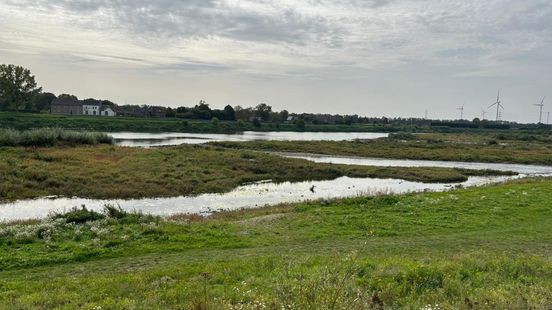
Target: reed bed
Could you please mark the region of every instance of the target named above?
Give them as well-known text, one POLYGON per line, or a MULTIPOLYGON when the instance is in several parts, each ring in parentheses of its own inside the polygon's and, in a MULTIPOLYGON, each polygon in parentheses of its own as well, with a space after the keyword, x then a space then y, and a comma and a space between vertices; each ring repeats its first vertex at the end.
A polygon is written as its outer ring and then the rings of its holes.
POLYGON ((58 128, 41 128, 21 131, 13 129, 0 129, 0 146, 25 146, 30 147, 34 146, 38 147, 49 146, 53 146, 61 144, 80 145, 112 144, 114 140, 108 134, 96 132, 87 132, 67 130, 58 128))

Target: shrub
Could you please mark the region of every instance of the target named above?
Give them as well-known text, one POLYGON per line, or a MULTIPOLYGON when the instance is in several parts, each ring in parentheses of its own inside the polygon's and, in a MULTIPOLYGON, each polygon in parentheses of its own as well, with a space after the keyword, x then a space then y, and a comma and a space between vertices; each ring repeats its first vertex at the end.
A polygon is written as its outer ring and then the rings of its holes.
POLYGON ((75 207, 68 212, 64 213, 53 213, 50 217, 54 219, 64 219, 66 223, 82 224, 87 222, 96 221, 105 218, 105 216, 99 213, 92 210, 88 210, 84 205, 81 208, 75 207))

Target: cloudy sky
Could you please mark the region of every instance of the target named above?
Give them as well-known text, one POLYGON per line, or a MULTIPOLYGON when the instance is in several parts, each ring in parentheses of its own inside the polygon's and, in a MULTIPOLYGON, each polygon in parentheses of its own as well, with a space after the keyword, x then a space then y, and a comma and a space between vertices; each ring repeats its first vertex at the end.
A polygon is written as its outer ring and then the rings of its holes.
POLYGON ((459 118, 458 106, 465 105, 466 118, 481 116, 481 108, 493 104, 498 88, 503 93, 504 119, 531 122, 538 119, 537 104, 545 94, 550 96, 548 111, 552 111, 552 0, 256 0, 0 0, 0 63, 13 63, 30 68, 44 89, 57 93, 73 93, 81 98, 92 97, 110 99, 122 104, 192 105, 204 98, 212 107, 222 107, 227 104, 249 106, 265 102, 278 109, 300 112, 355 113, 372 116, 423 116, 426 108, 432 118, 459 118))

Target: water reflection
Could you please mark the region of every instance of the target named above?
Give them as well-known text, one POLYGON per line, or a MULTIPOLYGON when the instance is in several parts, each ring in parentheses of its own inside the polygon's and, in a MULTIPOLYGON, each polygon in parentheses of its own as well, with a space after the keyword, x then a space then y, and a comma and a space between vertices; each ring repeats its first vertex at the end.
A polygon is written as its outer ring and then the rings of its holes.
POLYGON ((290 158, 304 159, 318 163, 326 163, 384 167, 431 167, 454 168, 460 168, 478 170, 483 170, 488 169, 500 171, 513 171, 522 174, 537 176, 552 176, 552 166, 532 165, 497 163, 464 162, 448 161, 415 160, 401 159, 368 158, 349 156, 341 156, 314 154, 276 152, 271 154, 274 154, 290 158))
MULTIPOLYGON (((108 203, 120 205, 125 210, 133 210, 156 215, 169 215, 179 213, 207 213, 219 210, 230 210, 259 207, 286 202, 297 202, 307 200, 349 197, 360 195, 372 195, 380 193, 401 193, 425 191, 443 191, 451 189, 460 184, 431 184, 405 181, 396 179, 381 179, 341 177, 335 180, 279 183, 263 182, 241 186, 230 192, 222 194, 205 194, 194 197, 187 197, 123 200, 103 200, 72 198, 63 198, 22 200, 11 203, 0 205, 0 221, 7 221, 17 219, 39 218, 47 216, 52 211, 64 211, 76 206, 85 205, 92 210, 101 210, 104 205, 108 203)), ((501 176, 499 177, 470 177, 467 182, 462 183, 463 186, 474 186, 505 181, 523 176, 509 177, 501 176)))
POLYGON ((259 140, 276 141, 337 141, 361 139, 366 140, 387 137, 388 133, 350 132, 285 132, 260 132, 246 131, 246 132, 235 134, 202 134, 180 133, 146 133, 124 132, 108 133, 114 138, 117 145, 131 147, 146 147, 165 146, 185 144, 198 144, 217 141, 229 141, 238 142, 259 140))

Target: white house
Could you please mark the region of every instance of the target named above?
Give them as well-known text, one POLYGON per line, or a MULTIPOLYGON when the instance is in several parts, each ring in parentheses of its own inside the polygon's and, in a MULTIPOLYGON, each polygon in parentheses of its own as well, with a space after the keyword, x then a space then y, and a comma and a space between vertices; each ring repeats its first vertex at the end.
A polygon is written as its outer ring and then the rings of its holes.
POLYGON ((116 116, 116 114, 111 107, 92 104, 83 104, 83 115, 98 116, 116 116))
POLYGON ((100 110, 101 106, 99 105, 83 105, 83 115, 92 115, 96 116, 97 114, 99 117, 100 113, 100 110))
POLYGON ((108 106, 102 106, 100 110, 100 115, 103 116, 116 116, 116 113, 108 106))

